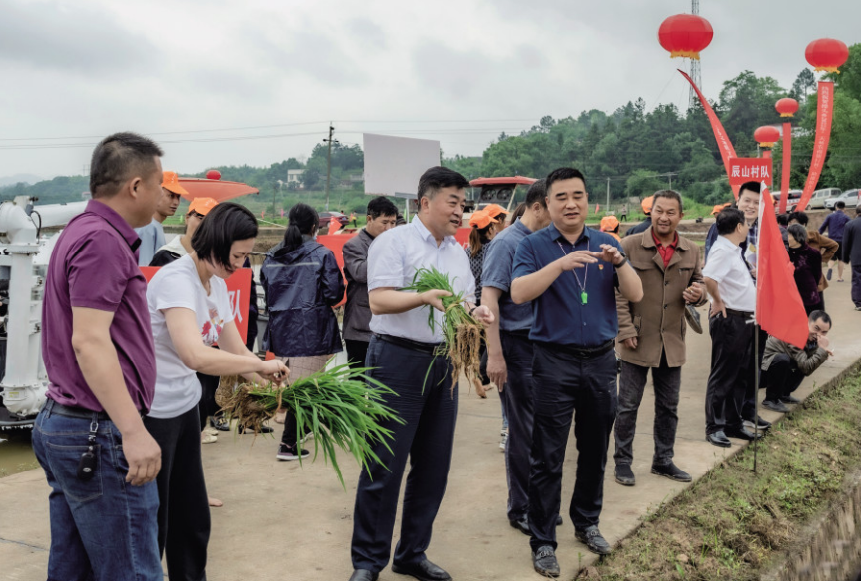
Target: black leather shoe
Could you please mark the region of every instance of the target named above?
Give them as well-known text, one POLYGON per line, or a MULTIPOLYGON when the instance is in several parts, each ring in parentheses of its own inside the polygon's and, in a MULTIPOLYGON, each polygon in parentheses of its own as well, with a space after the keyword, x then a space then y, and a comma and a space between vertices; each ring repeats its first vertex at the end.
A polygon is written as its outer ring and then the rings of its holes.
POLYGON ((779 401, 785 404, 797 404, 801 403, 801 400, 797 398, 787 395, 779 398, 779 401))
POLYGON ((690 474, 680 469, 671 462, 669 465, 652 465, 651 473, 669 478, 669 479, 680 482, 691 482, 692 478, 690 474))
POLYGON ((607 555, 612 552, 611 545, 603 538, 596 524, 581 530, 575 530, 575 538, 584 543, 591 552, 601 555, 607 555))
POLYGON ((626 486, 634 486, 636 482, 635 476, 630 466, 631 465, 621 464, 620 465, 616 465, 614 473, 615 481, 620 484, 626 486))
POLYGON ((730 440, 728 439, 723 431, 718 431, 711 434, 707 434, 706 438, 708 442, 715 446, 727 448, 731 446, 730 440))
POLYGON ((726 437, 740 439, 749 441, 753 441, 755 439, 761 439, 764 435, 761 431, 756 434, 743 427, 735 429, 731 428, 727 428, 724 432, 726 437))
POLYGON ((372 572, 368 570, 360 569, 356 569, 353 573, 349 579, 349 581, 377 581, 380 574, 372 572))
POLYGON ((532 553, 533 564, 535 571, 543 576, 555 578, 559 576, 561 571, 558 562, 556 558, 554 549, 549 545, 544 545, 532 553))
POLYGON ((516 529, 525 535, 530 536, 531 534, 530 528, 528 522, 528 517, 525 515, 517 519, 509 521, 511 527, 516 529))
POLYGON ((561 515, 557 515, 556 524, 556 526, 560 526, 564 523, 563 518, 561 515))
POLYGON ((392 571, 399 574, 411 576, 422 581, 451 581, 451 576, 443 569, 426 559, 417 563, 401 565, 395 564, 392 565, 392 571))
POLYGON ((790 410, 780 401, 764 400, 762 403, 762 407, 776 412, 783 413, 788 413, 790 410))

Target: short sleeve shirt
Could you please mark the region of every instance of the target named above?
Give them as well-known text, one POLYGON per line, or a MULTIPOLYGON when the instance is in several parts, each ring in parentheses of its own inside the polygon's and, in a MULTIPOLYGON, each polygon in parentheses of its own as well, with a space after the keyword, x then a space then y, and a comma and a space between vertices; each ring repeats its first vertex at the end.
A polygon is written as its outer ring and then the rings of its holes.
POLYGON ((49 380, 48 397, 64 405, 79 407, 95 411, 105 411, 84 378, 72 346, 72 307, 83 307, 114 313, 109 334, 116 349, 126 388, 137 408, 146 413, 152 402, 156 372, 153 340, 146 300, 146 281, 138 265, 137 247, 140 239, 121 216, 101 201, 91 200, 83 213, 72 220, 59 236, 48 266, 42 312, 42 352, 49 380))
POLYGON ((741 255, 738 248, 723 236, 719 236, 710 250, 709 259, 702 271, 703 276, 710 278, 717 282, 721 297, 727 308, 739 311, 754 312, 756 304, 756 286, 749 269, 741 255))
MULTIPOLYGON (((418 216, 410 224, 392 229, 381 234, 371 244, 368 257, 368 288, 370 293, 373 289, 390 287, 398 289, 411 285, 417 269, 434 267, 439 271, 449 276, 453 289, 469 301, 474 301, 475 284, 466 254, 453 236, 448 236, 438 245, 434 237, 423 224, 418 216)), ((435 330, 431 330, 428 320, 429 306, 425 305, 399 314, 372 315, 370 327, 374 333, 391 335, 425 343, 443 343, 442 326, 442 313, 433 308, 435 330)))
POLYGON ((142 266, 148 266, 156 252, 165 244, 165 238, 163 225, 154 219, 148 225, 135 230, 142 241, 139 250, 139 264, 142 266))
POLYGON ((202 342, 208 346, 214 345, 218 340, 225 325, 233 320, 226 283, 223 279, 213 276, 210 280, 210 291, 208 295, 200 280, 195 263, 190 255, 186 255, 159 270, 150 282, 147 294, 147 299, 153 334, 157 367, 155 395, 149 415, 156 418, 172 418, 183 414, 197 406, 201 396, 201 386, 195 371, 184 364, 168 332, 164 311, 173 308, 183 308, 194 311, 202 342))
POLYGON ((483 286, 496 288, 502 292, 499 302, 499 324, 502 331, 513 332, 530 330, 533 320, 532 306, 531 302, 518 305, 511 300, 510 290, 515 254, 520 241, 532 233, 518 218, 513 224, 498 234, 494 238, 486 248, 482 270, 483 286))
MULTIPOLYGON (((618 331, 618 321, 616 311, 615 289, 618 284, 614 266, 608 262, 600 261, 575 270, 562 272, 541 296, 532 301, 534 323, 530 331, 530 340, 562 345, 588 348, 600 346, 615 338, 618 331), (582 300, 585 291, 587 300, 582 300)), ((612 245, 621 251, 621 244, 610 235, 587 227, 573 246, 552 224, 546 228, 524 238, 518 246, 514 260, 513 279, 533 274, 566 254, 577 251, 599 251, 602 244, 612 245)))

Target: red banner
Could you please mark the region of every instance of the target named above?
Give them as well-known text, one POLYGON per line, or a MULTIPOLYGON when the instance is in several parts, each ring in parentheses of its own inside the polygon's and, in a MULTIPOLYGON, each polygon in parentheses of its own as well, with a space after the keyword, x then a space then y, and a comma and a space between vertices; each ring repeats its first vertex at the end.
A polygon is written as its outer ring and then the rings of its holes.
POLYGON ((736 188, 749 181, 764 182, 770 187, 772 184, 772 160, 769 158, 736 158, 734 157, 729 159, 729 181, 730 185, 736 188))
POLYGON ((768 334, 800 348, 804 348, 808 337, 807 315, 794 278, 794 266, 790 260, 777 223, 775 214, 768 203, 771 197, 766 187, 762 189, 761 207, 757 246, 757 293, 756 316, 757 321, 768 334))
POLYGON ((783 124, 782 180, 781 178, 781 195, 778 212, 783 215, 787 211, 788 193, 790 188, 789 184, 791 164, 791 123, 787 122, 783 124))
POLYGON ((832 120, 834 82, 820 81, 818 85, 818 97, 816 130, 813 154, 806 183, 796 209, 798 211, 804 211, 818 183, 825 160, 830 139, 832 120))
MULTIPOLYGON (((681 70, 677 69, 688 81, 694 89, 709 120, 727 172, 728 177, 730 174, 730 169, 729 162, 731 158, 735 158, 736 154, 733 146, 726 132, 714 111, 704 96, 689 75, 681 70)), ((738 198, 739 185, 731 185, 736 199, 738 198)))
MULTIPOLYGON (((242 338, 243 342, 247 341, 248 327, 248 321, 250 302, 250 293, 252 273, 251 268, 242 268, 229 277, 226 281, 228 291, 228 295, 230 304, 236 326, 242 338)), ((140 268, 148 283, 159 269, 159 267, 144 266, 140 268)))

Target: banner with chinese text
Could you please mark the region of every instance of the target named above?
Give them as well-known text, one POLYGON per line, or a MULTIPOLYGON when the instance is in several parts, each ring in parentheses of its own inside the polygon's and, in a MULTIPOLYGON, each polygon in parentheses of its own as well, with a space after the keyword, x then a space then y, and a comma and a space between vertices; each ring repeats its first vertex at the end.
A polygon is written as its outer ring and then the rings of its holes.
POLYGON ((808 175, 801 198, 797 206, 796 211, 804 211, 818 183, 825 160, 830 139, 832 120, 834 82, 820 81, 818 85, 818 98, 816 120, 816 129, 813 153, 808 175))
POLYGON ((773 167, 771 158, 736 158, 734 157, 729 159, 729 182, 731 186, 736 187, 750 181, 763 182, 770 187, 772 186, 772 173, 773 167))

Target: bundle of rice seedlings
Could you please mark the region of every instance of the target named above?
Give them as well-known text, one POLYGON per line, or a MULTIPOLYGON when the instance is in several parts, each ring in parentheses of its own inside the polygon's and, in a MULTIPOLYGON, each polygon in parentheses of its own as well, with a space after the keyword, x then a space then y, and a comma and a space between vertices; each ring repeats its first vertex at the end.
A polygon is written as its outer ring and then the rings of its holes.
MULTIPOLYGON (((485 338, 485 328, 468 312, 462 293, 455 293, 448 275, 440 272, 434 267, 417 269, 412 284, 402 289, 419 293, 434 290, 446 290, 452 295, 440 298, 444 307, 442 329, 449 360, 453 366, 452 375, 452 393, 461 374, 465 375, 469 383, 481 384, 480 375, 480 353, 481 343, 485 338)), ((429 307, 428 324, 432 330, 436 331, 437 322, 435 317, 436 309, 429 307)))
POLYGON ((241 384, 231 393, 222 391, 219 402, 228 417, 238 419, 238 424, 258 434, 263 423, 274 416, 278 410, 286 410, 295 416, 297 425, 297 442, 308 432, 314 436, 314 460, 321 450, 326 463, 330 461, 343 487, 344 482, 335 453, 336 447, 351 454, 363 469, 370 471, 370 461, 382 463, 372 447, 379 442, 391 451, 387 441, 392 439, 392 431, 382 426, 381 423, 392 421, 404 423, 397 413, 384 403, 384 397, 397 394, 380 382, 366 375, 370 368, 351 369, 345 364, 296 380, 290 387, 279 387, 272 385, 241 384))

